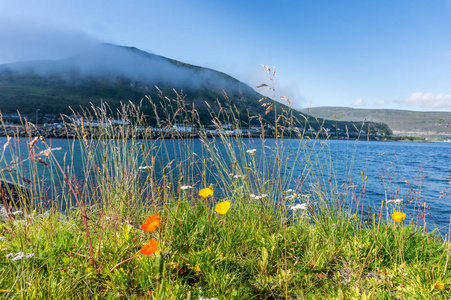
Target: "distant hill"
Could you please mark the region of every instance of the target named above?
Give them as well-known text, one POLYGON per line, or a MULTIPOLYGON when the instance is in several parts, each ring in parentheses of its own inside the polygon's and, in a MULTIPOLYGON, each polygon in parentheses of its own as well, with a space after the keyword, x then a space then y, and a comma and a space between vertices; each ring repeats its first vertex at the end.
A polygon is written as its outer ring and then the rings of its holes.
POLYGON ((430 140, 446 140, 451 139, 451 112, 422 112, 402 110, 382 109, 358 109, 343 107, 311 107, 313 108, 303 109, 302 112, 321 118, 331 119, 335 119, 339 121, 361 121, 365 120, 375 122, 381 122, 387 124, 392 129, 393 133, 397 135, 425 137, 430 140))
MULTIPOLYGON (((125 47, 108 44, 102 44, 90 50, 68 59, 24 62, 0 65, 0 107, 4 113, 12 113, 19 109, 23 113, 32 113, 39 108, 41 112, 55 114, 70 113, 69 105, 76 110, 80 107, 89 107, 91 103, 99 106, 102 99, 114 109, 120 108, 120 102, 126 102, 130 100, 137 103, 148 94, 157 102, 159 101, 157 85, 165 96, 175 98, 174 89, 186 95, 186 105, 194 106, 204 113, 207 101, 214 109, 216 100, 224 103, 224 98, 220 89, 225 90, 236 105, 241 109, 243 114, 247 115, 246 109, 254 110, 257 114, 265 111, 257 102, 262 96, 245 84, 223 73, 187 64, 160 56, 148 53, 132 47, 125 47)), ((150 115, 154 111, 146 100, 143 109, 150 115)))
MULTIPOLYGON (((184 105, 189 108, 195 107, 200 115, 200 120, 208 125, 211 120, 207 107, 217 112, 221 108, 235 107, 242 122, 249 122, 248 116, 262 115, 270 123, 274 123, 275 114, 265 114, 266 109, 259 100, 263 97, 252 88, 227 74, 210 69, 188 64, 161 56, 145 52, 133 47, 127 47, 108 44, 101 44, 83 53, 66 59, 20 62, 0 65, 0 108, 3 113, 14 113, 18 110, 23 114, 30 114, 29 118, 34 119, 36 109, 40 109, 40 115, 49 114, 71 114, 69 106, 76 110, 81 107, 100 106, 101 99, 111 107, 113 111, 120 108, 121 103, 133 102, 137 104, 148 95, 155 101, 158 115, 164 111, 159 104, 161 92, 163 96, 173 99, 175 95, 174 89, 185 96, 184 105), (225 100, 222 90, 226 92, 231 102, 225 100)), ((332 128, 361 127, 361 122, 336 122, 312 118, 294 110, 295 115, 301 120, 309 119, 312 127, 317 130, 321 125, 332 128)), ((156 123, 154 107, 145 99, 142 103, 142 110, 148 117, 148 123, 156 123)), ((385 124, 375 124, 372 128, 386 133, 388 129, 385 124)), ((275 104, 280 108, 287 107, 279 103, 275 104)), ((269 98, 266 102, 275 102, 269 98)))

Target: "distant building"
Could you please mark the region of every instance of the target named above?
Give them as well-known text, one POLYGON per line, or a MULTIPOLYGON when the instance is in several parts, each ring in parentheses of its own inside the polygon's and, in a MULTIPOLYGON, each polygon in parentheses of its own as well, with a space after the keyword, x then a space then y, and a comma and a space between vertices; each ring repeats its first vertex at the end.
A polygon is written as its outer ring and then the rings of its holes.
POLYGON ((44 119, 51 120, 55 119, 58 117, 54 114, 45 114, 44 117, 44 119))
POLYGON ((192 126, 190 124, 180 123, 175 123, 173 126, 173 130, 177 132, 186 132, 191 133, 192 131, 192 126))
POLYGON ((77 125, 89 126, 94 127, 108 127, 114 125, 126 125, 130 123, 127 121, 113 119, 109 119, 106 121, 101 121, 90 118, 88 118, 78 115, 72 115, 68 117, 70 118, 70 120, 77 125))
POLYGON ((3 116, 3 118, 16 118, 18 119, 22 117, 23 118, 27 118, 28 116, 28 114, 20 114, 20 115, 17 113, 6 113, 2 114, 3 116))

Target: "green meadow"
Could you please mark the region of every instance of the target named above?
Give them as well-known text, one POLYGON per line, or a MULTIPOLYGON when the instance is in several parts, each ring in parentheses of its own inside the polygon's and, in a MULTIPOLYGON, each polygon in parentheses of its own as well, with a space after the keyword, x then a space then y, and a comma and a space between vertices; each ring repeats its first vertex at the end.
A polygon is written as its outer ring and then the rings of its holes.
MULTIPOLYGON (((351 186, 337 175, 322 179, 333 164, 324 141, 329 136, 319 129, 315 138, 308 137, 294 126, 306 120, 295 120, 289 111, 266 110, 275 118, 275 146, 267 149, 263 132, 260 141, 264 155, 251 147, 253 140, 245 136, 220 134, 212 139, 201 133, 202 152, 194 152, 190 136, 180 133, 169 133, 180 146, 171 150, 157 139, 137 139, 137 132, 146 128, 139 108, 129 103, 117 115, 125 121, 123 125, 94 128, 83 125, 76 127, 82 158, 83 177, 77 176, 70 150, 63 160, 55 158, 56 149, 47 141, 31 136, 27 140, 9 137, 1 163, 2 178, 21 183, 27 177, 28 191, 14 196, 18 203, 7 205, 13 190, 7 189, 2 195, 5 206, 10 212, 0 224, 0 298, 8 299, 447 299, 451 296, 449 254, 450 243, 436 232, 424 229, 425 220, 404 215, 402 202, 382 200, 377 213, 366 213, 362 197, 355 196, 365 188, 365 177, 351 186), (284 147, 286 138, 300 140, 296 149, 284 147), (308 186, 302 185, 294 170, 298 170, 308 186), (168 157, 165 164, 160 163, 162 157, 168 157)), ((183 107, 178 99, 170 99, 162 117, 161 127, 171 128, 175 122, 200 124, 194 109, 183 107)), ((209 112, 213 123, 218 129, 226 122, 238 127, 239 117, 232 108, 209 112)), ((87 118, 106 119, 111 112, 105 107, 93 107, 81 113, 87 118)), ((419 204, 414 213, 421 213, 425 208, 419 204)))

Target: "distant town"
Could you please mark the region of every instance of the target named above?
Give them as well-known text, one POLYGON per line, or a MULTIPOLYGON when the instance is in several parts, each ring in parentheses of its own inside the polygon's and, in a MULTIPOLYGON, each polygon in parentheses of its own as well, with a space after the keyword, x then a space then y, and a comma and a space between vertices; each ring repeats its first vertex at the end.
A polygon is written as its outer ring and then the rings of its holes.
MULTIPOLYGON (((251 125, 246 127, 238 128, 239 126, 229 123, 218 126, 211 125, 200 128, 188 123, 181 123, 177 122, 169 125, 162 124, 151 126, 135 126, 137 132, 144 136, 150 134, 153 138, 160 137, 169 138, 177 135, 183 137, 189 136, 194 137, 199 136, 200 130, 210 137, 219 135, 232 136, 245 136, 258 137, 264 134, 268 137, 274 137, 276 133, 276 129, 272 124, 260 125, 251 125)), ((5 125, 16 127, 22 124, 24 120, 31 121, 42 134, 47 137, 55 137, 59 138, 73 135, 71 134, 64 134, 63 131, 68 125, 83 126, 91 128, 94 133, 94 128, 127 125, 131 122, 118 119, 110 118, 99 120, 78 115, 71 115, 63 121, 62 117, 55 114, 40 114, 38 110, 36 115, 32 114, 7 113, 2 115, 5 125)), ((326 137, 332 139, 363 138, 373 140, 386 140, 392 138, 378 131, 368 133, 364 130, 352 130, 346 131, 340 128, 329 128, 308 126, 308 128, 300 127, 279 127, 278 132, 284 131, 284 136, 294 133, 310 136, 326 137)), ((7 131, 0 131, 0 135, 4 136, 9 133, 13 132, 11 128, 7 131)))

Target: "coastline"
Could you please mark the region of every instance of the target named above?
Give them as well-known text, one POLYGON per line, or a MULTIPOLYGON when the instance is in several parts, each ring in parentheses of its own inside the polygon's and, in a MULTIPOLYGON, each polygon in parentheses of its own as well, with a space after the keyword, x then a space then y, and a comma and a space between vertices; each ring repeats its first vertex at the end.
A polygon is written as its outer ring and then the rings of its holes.
MULTIPOLYGON (((56 127, 52 126, 47 127, 41 126, 37 127, 28 127, 21 125, 5 125, 0 130, 0 137, 4 137, 11 136, 20 137, 41 136, 45 138, 59 138, 63 139, 68 138, 75 139, 79 138, 77 135, 77 126, 69 125, 56 127)), ((443 141, 429 140, 423 137, 397 136, 382 136, 351 134, 349 136, 344 134, 336 135, 330 134, 326 135, 322 133, 308 132, 304 132, 304 136, 317 139, 346 140, 388 141, 411 142, 441 142, 443 141)), ((153 130, 153 128, 149 127, 148 128, 131 132, 128 138, 169 139, 200 138, 201 135, 199 131, 189 132, 153 130)), ((85 127, 84 131, 84 135, 91 138, 99 137, 101 135, 99 127, 85 127)), ((262 136, 261 132, 249 132, 240 134, 232 133, 228 136, 238 136, 255 138, 259 138, 262 136)), ((215 133, 210 130, 206 134, 207 137, 214 137, 224 135, 223 131, 215 133)), ((276 138, 276 136, 270 132, 265 132, 265 138, 276 138)), ((289 134, 278 138, 292 138, 289 134)))

